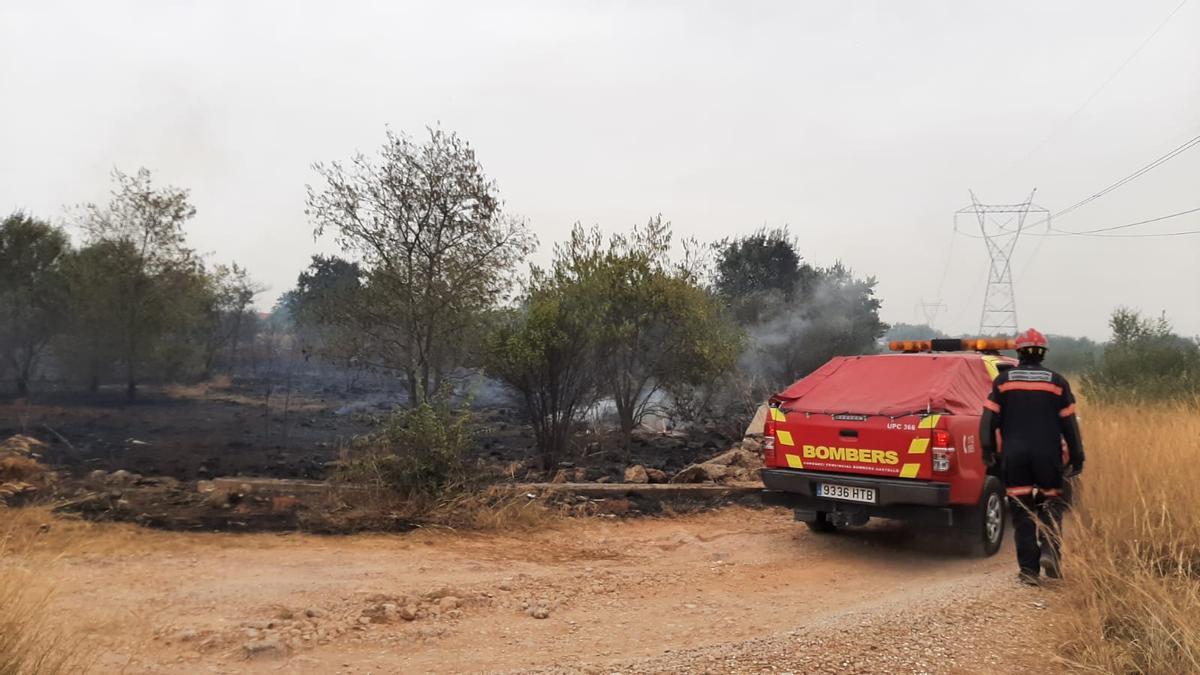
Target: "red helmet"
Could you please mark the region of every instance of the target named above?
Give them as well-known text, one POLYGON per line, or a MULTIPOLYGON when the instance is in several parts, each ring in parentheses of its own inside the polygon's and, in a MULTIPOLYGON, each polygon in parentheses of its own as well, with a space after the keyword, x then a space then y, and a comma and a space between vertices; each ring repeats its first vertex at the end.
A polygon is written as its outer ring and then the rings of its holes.
POLYGON ((1048 349, 1048 342, 1045 336, 1036 329, 1031 328, 1017 335, 1015 342, 1015 346, 1017 350, 1035 348, 1048 349))

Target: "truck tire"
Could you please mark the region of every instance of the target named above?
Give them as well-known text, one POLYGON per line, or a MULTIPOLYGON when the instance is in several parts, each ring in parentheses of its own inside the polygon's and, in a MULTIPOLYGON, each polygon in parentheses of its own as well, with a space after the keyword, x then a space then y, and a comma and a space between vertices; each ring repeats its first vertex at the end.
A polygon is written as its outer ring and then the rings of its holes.
POLYGON ((837 526, 829 520, 827 512, 818 511, 814 519, 805 521, 806 526, 813 532, 825 534, 832 533, 837 531, 837 526))
POLYGON ((963 552, 969 555, 977 555, 988 557, 995 554, 1002 544, 1007 522, 1006 500, 1004 487, 999 479, 994 476, 988 476, 985 481, 978 504, 965 507, 960 511, 961 518, 958 535, 963 552))

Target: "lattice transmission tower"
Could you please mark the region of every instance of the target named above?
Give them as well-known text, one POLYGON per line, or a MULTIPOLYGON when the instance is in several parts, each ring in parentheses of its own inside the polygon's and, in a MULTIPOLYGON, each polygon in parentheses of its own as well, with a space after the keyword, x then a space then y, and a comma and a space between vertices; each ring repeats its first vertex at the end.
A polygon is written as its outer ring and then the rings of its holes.
POLYGON ((980 233, 978 237, 984 240, 990 259, 988 280, 980 322, 979 335, 1015 335, 1018 331, 1016 302, 1012 277, 1012 255, 1023 231, 1032 224, 1026 222, 1031 214, 1044 216, 1037 224, 1049 223, 1050 214, 1048 210, 1033 204, 1036 187, 1024 202, 1013 204, 981 204, 971 190, 971 205, 956 212, 954 216, 955 231, 959 231, 959 217, 971 215, 975 217, 980 233))

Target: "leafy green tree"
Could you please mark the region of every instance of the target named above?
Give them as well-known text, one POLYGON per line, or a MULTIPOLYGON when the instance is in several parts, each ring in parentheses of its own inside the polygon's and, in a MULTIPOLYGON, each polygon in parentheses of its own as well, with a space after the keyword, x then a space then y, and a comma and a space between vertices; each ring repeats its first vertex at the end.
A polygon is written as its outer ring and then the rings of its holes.
POLYGON ((0 367, 8 369, 14 379, 17 395, 27 395, 40 358, 51 341, 64 327, 66 320, 66 285, 62 270, 63 261, 70 252, 70 242, 61 230, 25 214, 17 212, 0 221, 0 367))
POLYGON ((1092 397, 1104 400, 1157 400, 1195 397, 1200 394, 1200 343, 1195 339, 1185 338, 1174 333, 1167 317, 1149 318, 1132 309, 1120 308, 1115 310, 1109 321, 1113 336, 1096 366, 1086 374, 1083 381, 1085 392, 1092 397))
POLYGON ((299 275, 296 287, 284 295, 281 302, 294 324, 295 333, 300 340, 305 354, 313 354, 328 362, 353 371, 360 371, 376 363, 382 350, 374 349, 370 333, 377 333, 372 326, 359 324, 367 314, 363 309, 368 302, 362 269, 358 264, 336 256, 313 255, 308 268, 299 275))
POLYGON ((596 319, 583 299, 580 286, 563 258, 559 256, 551 272, 535 269, 519 309, 508 313, 490 337, 487 366, 489 372, 517 392, 533 427, 540 464, 543 469, 551 469, 565 450, 582 413, 596 401, 599 372, 596 361, 596 342, 593 335, 596 319))
POLYGON ((99 241, 85 246, 70 256, 64 263, 64 274, 67 284, 70 325, 60 347, 55 350, 67 371, 81 375, 90 391, 95 392, 111 373, 114 363, 120 358, 122 337, 119 305, 121 296, 117 280, 123 271, 134 268, 136 253, 131 244, 99 241))
POLYGON ((761 228, 753 233, 736 239, 725 239, 714 244, 718 251, 716 278, 716 288, 724 295, 732 297, 758 292, 776 290, 789 296, 800 283, 803 275, 802 259, 796 251, 794 239, 787 227, 770 229, 761 228))
POLYGON ((169 328, 169 318, 176 315, 171 283, 159 283, 194 272, 198 264, 192 251, 185 244, 184 224, 196 214, 186 190, 173 187, 155 188, 150 172, 142 167, 134 176, 113 170, 114 189, 107 205, 88 204, 83 207, 81 225, 93 253, 80 261, 103 267, 104 274, 97 274, 97 270, 83 270, 78 278, 99 282, 99 286, 86 293, 113 314, 114 321, 103 323, 116 334, 109 336, 124 366, 127 397, 135 398, 142 367, 154 349, 156 340, 169 328), (110 261, 95 259, 108 253, 114 256, 110 261))
POLYGON ((596 342, 600 392, 613 401, 626 449, 630 449, 632 431, 650 410, 659 393, 681 384, 702 384, 733 368, 741 345, 741 332, 732 326, 719 301, 704 290, 686 268, 672 264, 669 257, 671 237, 670 224, 657 215, 643 227, 636 227, 628 234, 612 235, 606 245, 598 229, 588 232, 577 226, 563 254, 567 278, 578 284, 579 301, 594 317, 593 335, 596 342))
POLYGON ((515 267, 532 249, 536 242, 523 223, 504 215, 495 183, 486 176, 471 147, 455 134, 432 128, 424 144, 390 131, 376 159, 357 154, 346 167, 337 162, 313 166, 325 185, 319 189, 308 187, 308 211, 318 236, 332 230, 339 245, 361 268, 365 300, 346 309, 354 315, 342 323, 365 330, 377 351, 377 365, 404 374, 414 406, 438 390, 445 373, 468 362, 477 317, 500 302, 511 288, 515 267))
POLYGON ((748 330, 753 347, 746 357, 752 361, 751 367, 760 368, 771 388, 782 387, 811 372, 834 356, 874 353, 879 339, 889 327, 879 317, 881 302, 875 295, 876 280, 872 277, 859 278, 839 262, 830 267, 813 270, 811 277, 803 283, 790 302, 782 302, 770 312, 769 318, 752 326, 748 330))
POLYGON ((714 286, 729 305, 735 316, 744 323, 755 323, 763 319, 764 313, 772 306, 792 301, 796 293, 814 274, 814 270, 805 263, 796 248, 796 241, 787 227, 770 229, 762 228, 750 234, 734 239, 724 239, 713 245, 716 255, 714 286))
POLYGON ((209 273, 204 275, 208 288, 201 308, 205 315, 203 323, 204 359, 201 377, 206 379, 213 371, 219 356, 224 352, 224 361, 230 373, 236 372, 239 365, 240 349, 246 337, 253 333, 248 329, 253 321, 252 301, 264 290, 263 286, 250 278, 248 270, 235 262, 229 265, 218 265, 209 273))

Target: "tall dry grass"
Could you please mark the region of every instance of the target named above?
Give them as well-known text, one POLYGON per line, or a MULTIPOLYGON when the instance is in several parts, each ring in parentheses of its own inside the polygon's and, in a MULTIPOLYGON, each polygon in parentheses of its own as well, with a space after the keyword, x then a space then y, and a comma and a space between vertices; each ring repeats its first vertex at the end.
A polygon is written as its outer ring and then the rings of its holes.
MULTIPOLYGON (((45 610, 50 591, 37 577, 33 570, 18 563, 6 537, 0 534, 0 675, 54 675, 85 672, 88 664, 82 657, 82 649, 47 622, 45 610)), ((0 518, 5 511, 0 508, 0 518)))
POLYGON ((1062 656, 1071 667, 1083 671, 1113 673, 1200 673, 1200 400, 1187 404, 1144 406, 1092 403, 1083 410, 1082 417, 1088 460, 1077 490, 1076 505, 1067 522, 1064 534, 1064 616, 1054 624, 1060 630, 1062 656))

